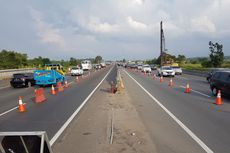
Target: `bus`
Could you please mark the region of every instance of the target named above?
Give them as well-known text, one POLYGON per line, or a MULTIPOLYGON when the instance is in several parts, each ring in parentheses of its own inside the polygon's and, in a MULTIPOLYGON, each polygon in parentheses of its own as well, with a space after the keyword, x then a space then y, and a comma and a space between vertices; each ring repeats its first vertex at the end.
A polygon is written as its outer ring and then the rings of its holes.
POLYGON ((92 69, 92 65, 90 60, 83 60, 82 62, 81 60, 81 65, 83 70, 91 70, 92 69))

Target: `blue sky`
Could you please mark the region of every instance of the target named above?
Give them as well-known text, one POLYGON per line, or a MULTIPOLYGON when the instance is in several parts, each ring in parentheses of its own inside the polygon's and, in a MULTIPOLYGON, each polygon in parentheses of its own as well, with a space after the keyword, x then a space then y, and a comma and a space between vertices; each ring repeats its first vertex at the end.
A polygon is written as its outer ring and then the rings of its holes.
POLYGON ((23 53, 27 53, 30 58, 40 56, 52 59, 69 59, 70 57, 83 58, 93 57, 100 55, 105 59, 151 59, 159 56, 159 35, 160 21, 163 21, 164 32, 166 39, 166 46, 168 53, 176 55, 182 54, 187 57, 208 56, 209 52, 208 45, 208 41, 218 42, 224 45, 223 51, 226 55, 230 55, 230 12, 229 8, 230 4, 230 0, 131 0, 36 0, 23 0, 19 1, 11 0, 0 0, 0 22, 0 49, 15 50, 23 53))

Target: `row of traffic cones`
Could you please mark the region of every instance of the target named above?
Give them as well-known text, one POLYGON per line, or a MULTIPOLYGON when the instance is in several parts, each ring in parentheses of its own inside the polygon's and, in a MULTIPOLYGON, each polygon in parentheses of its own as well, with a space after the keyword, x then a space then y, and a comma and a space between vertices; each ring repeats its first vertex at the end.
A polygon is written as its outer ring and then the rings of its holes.
MULTIPOLYGON (((45 101, 46 99, 43 93, 43 88, 37 88, 39 89, 35 89, 34 92, 35 97, 34 100, 35 103, 39 103, 45 101)), ((18 101, 18 112, 25 112, 25 108, 24 104, 25 105, 22 101, 22 97, 20 96, 19 96, 18 101)), ((59 92, 63 91, 63 87, 60 82, 59 84, 58 82, 57 86, 58 90, 57 91, 59 92)), ((54 95, 56 94, 56 90, 55 89, 53 85, 52 84, 50 94, 54 95)), ((68 86, 68 84, 67 79, 64 83, 64 87, 67 88, 68 86)))
MULTIPOLYGON (((215 102, 216 105, 222 105, 221 91, 219 89, 217 95, 215 102)), ((185 89, 185 91, 183 92, 187 93, 191 93, 191 91, 189 83, 187 83, 185 89)), ((174 86, 172 78, 170 78, 168 86, 170 87, 174 86)), ((163 77, 161 75, 160 79, 160 83, 163 83, 164 81, 163 77)), ((154 73, 153 78, 153 80, 156 80, 156 76, 154 73)))

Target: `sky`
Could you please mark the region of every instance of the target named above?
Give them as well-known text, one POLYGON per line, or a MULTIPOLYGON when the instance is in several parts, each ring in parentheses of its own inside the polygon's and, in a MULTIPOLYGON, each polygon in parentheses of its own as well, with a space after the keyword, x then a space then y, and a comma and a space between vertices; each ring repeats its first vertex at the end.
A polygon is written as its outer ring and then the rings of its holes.
POLYGON ((176 56, 181 54, 187 57, 209 56, 208 41, 217 42, 223 45, 223 50, 225 55, 230 55, 230 0, 19 0, 0 0, 0 49, 13 50, 21 53, 25 53, 31 58, 41 56, 56 60, 62 59, 66 60, 72 57, 79 59, 82 58, 93 58, 99 55, 108 60, 112 60, 127 59, 132 60, 157 58, 160 53, 160 21, 163 21, 163 25, 166 47, 168 53, 176 56))

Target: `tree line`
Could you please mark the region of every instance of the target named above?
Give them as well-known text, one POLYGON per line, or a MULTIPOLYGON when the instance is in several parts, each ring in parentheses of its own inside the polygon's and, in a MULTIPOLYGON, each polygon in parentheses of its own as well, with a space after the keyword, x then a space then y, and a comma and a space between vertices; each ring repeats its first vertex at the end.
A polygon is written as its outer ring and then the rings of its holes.
MULTIPOLYGON (((166 60, 175 62, 181 65, 189 63, 194 64, 201 64, 202 67, 207 68, 216 67, 214 68, 221 67, 222 67, 225 62, 225 64, 229 64, 229 62, 228 61, 224 61, 224 58, 223 45, 216 42, 217 43, 213 43, 211 40, 209 43, 209 50, 210 52, 209 57, 205 57, 191 58, 187 58, 183 55, 178 55, 177 57, 173 55, 167 54, 165 55, 166 59, 166 60)), ((155 58, 151 60, 146 61, 146 63, 151 64, 155 64, 160 65, 160 60, 161 60, 160 56, 157 58, 155 58)))
MULTIPOLYGON (((10 51, 3 49, 0 53, 0 68, 1 70, 5 69, 9 69, 28 68, 32 68, 37 67, 35 68, 40 68, 44 67, 45 64, 51 64, 49 63, 56 64, 58 63, 65 67, 74 66, 81 64, 79 63, 84 59, 77 59, 71 56, 69 60, 52 60, 46 57, 41 57, 41 56, 33 58, 34 59, 28 59, 28 55, 23 53, 21 53, 14 51, 10 51)), ((101 61, 102 59, 103 58, 99 55, 94 58, 88 58, 89 61, 90 59, 92 63, 97 63, 101 61)))

